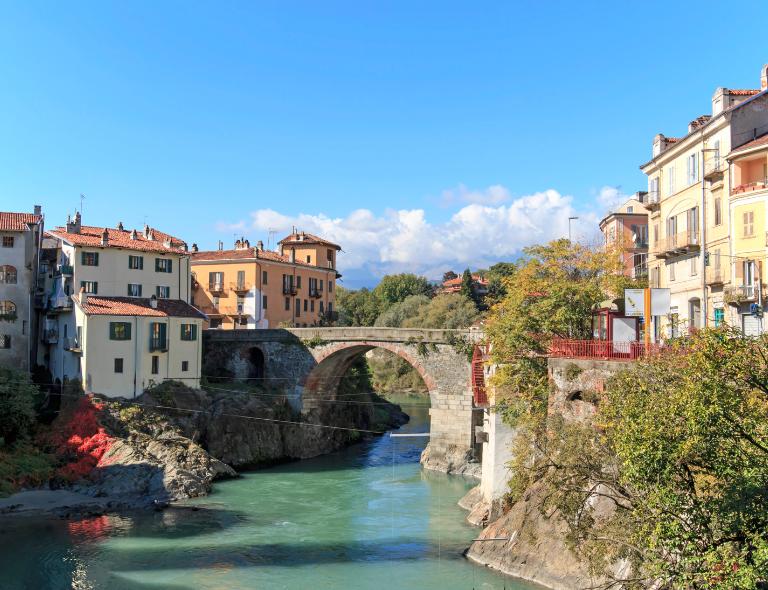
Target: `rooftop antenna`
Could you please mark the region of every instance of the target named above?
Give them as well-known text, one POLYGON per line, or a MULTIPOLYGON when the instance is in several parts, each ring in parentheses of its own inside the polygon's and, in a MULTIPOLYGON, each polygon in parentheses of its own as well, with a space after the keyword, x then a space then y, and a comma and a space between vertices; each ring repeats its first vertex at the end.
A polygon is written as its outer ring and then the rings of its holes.
POLYGON ((271 227, 269 228, 268 229, 268 236, 267 249, 270 250, 272 249, 272 241, 274 237, 277 233, 277 228, 271 227))
POLYGON ((83 193, 80 193, 80 209, 81 217, 83 214, 83 204, 86 197, 83 193))

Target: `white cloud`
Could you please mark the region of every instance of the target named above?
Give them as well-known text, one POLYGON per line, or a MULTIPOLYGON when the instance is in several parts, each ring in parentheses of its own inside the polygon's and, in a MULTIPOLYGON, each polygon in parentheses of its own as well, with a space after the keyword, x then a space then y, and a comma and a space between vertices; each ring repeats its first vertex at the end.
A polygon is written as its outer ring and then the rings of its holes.
POLYGON ((625 194, 620 187, 605 186, 601 188, 596 197, 596 203, 606 212, 614 210, 625 202, 630 198, 630 195, 625 194))
MULTIPOLYGON (((252 212, 249 227, 260 236, 275 228, 282 238, 293 226, 322 236, 341 245, 344 251, 339 258, 339 268, 346 278, 367 277, 368 282, 375 282, 375 278, 394 272, 416 272, 433 279, 438 278, 448 269, 460 271, 467 267, 475 268, 484 267, 502 260, 511 260, 517 257, 525 246, 568 236, 568 218, 578 214, 579 218, 573 225, 574 238, 584 234, 583 230, 598 223, 595 213, 576 212, 570 196, 565 196, 552 189, 513 199, 506 188, 499 186, 481 192, 465 190, 466 195, 484 195, 484 198, 463 206, 444 223, 430 223, 423 209, 389 210, 378 216, 368 209, 354 210, 346 216, 333 218, 323 214, 302 214, 291 216, 267 208, 252 212)), ((221 225, 222 230, 243 226, 241 222, 221 225)))
POLYGON ((468 189, 464 184, 459 184, 456 188, 443 191, 441 195, 441 204, 446 207, 454 205, 458 203, 471 203, 491 205, 497 205, 511 200, 512 196, 509 190, 505 187, 501 185, 492 185, 483 190, 474 190, 468 189))

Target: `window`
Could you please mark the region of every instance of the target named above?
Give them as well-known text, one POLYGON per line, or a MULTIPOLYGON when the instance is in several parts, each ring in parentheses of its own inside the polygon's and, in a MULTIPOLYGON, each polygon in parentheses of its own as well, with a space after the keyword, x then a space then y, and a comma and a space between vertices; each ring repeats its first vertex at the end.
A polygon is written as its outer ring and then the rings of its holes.
POLYGON ((152 355, 151 368, 151 373, 156 375, 159 374, 159 356, 154 355, 153 357, 152 355))
POLYGON ((153 322, 150 325, 150 352, 155 351, 165 351, 168 349, 167 342, 167 323, 153 322))
POLYGON ((15 319, 16 311, 16 307, 15 303, 9 300, 0 300, 0 318, 5 319, 12 315, 15 319))
POLYGON ((675 169, 673 164, 667 168, 667 191, 668 195, 674 194, 675 190, 675 169))
POLYGON ((268 283, 268 273, 265 269, 265 271, 262 271, 262 281, 263 285, 267 285, 268 283))
POLYGON ((142 284, 128 284, 128 296, 133 297, 142 297, 142 284))
POLYGON ((315 302, 313 298, 310 302, 310 312, 313 313, 315 312, 315 302))
POLYGON ((657 222, 653 227, 653 237, 654 245, 657 245, 659 240, 659 225, 657 222))
POLYGON ((123 358, 115 358, 114 361, 114 372, 117 373, 123 373, 123 358))
POLYGON ((328 302, 328 314, 331 315, 333 314, 333 302, 328 302))
POLYGON ((308 300, 306 299, 304 299, 304 305, 303 303, 304 311, 305 312, 309 311, 308 310, 308 300))
POLYGON ((224 278, 224 272, 209 272, 209 291, 219 291, 223 290, 224 278))
POLYGON ((214 307, 218 308, 220 303, 220 297, 218 296, 213 296, 212 299, 212 303, 214 307))
POLYGON ((239 289, 244 289, 245 287, 246 282, 245 277, 245 271, 240 269, 237 273, 237 285, 239 289))
POLYGON ((185 361, 187 360, 181 362, 181 371, 184 372, 188 372, 189 368, 189 361, 185 361))
POLYGON ((157 258, 155 261, 155 268, 156 272, 172 273, 172 260, 164 258, 157 258))
POLYGON ((306 257, 306 261, 309 265, 311 262, 311 255, 307 255, 306 257))
POLYGON ((131 340, 131 324, 128 322, 110 322, 109 327, 109 339, 111 340, 124 341, 131 340))
POLYGON ((197 340, 197 325, 193 324, 181 324, 181 333, 180 337, 182 341, 193 341, 197 340))
POLYGON ((324 313, 324 305, 323 301, 319 301, 319 313, 322 314, 324 313))
POLYGON ((167 299, 170 298, 170 287, 168 286, 156 286, 156 294, 157 298, 163 299, 167 299))
POLYGON ((649 191, 652 202, 654 201, 658 201, 659 193, 659 177, 655 177, 650 179, 649 184, 649 191))
POLYGON ((301 313, 301 299, 296 297, 295 302, 295 315, 296 317, 300 317, 301 313))
POLYGON ((675 264, 674 262, 670 262, 671 263, 668 263, 669 280, 674 282, 675 278, 675 264))
POLYGON ((265 311, 267 308, 267 301, 268 303, 267 295, 263 295, 262 298, 262 307, 265 311))
POLYGON ((99 262, 99 252, 81 252, 81 261, 82 265, 87 266, 98 266, 99 262))
POLYGON ((0 335, 0 349, 10 349, 11 347, 11 336, 9 335, 0 335))
POLYGON ((299 275, 295 277, 296 283, 296 288, 299 289, 301 288, 301 276, 299 275))
POLYGON ((9 284, 17 284, 17 272, 16 268, 10 265, 0 266, 0 283, 9 284))
POLYGON ((698 256, 692 256, 690 259, 690 276, 695 276, 697 275, 698 265, 698 256))
POLYGON ((210 327, 211 329, 215 329, 220 328, 222 323, 221 319, 216 318, 212 318, 210 321, 210 327))
POLYGON ((718 226, 722 224, 722 199, 719 197, 714 199, 714 226, 718 226))
POLYGON ((140 270, 143 269, 143 256, 129 255, 129 269, 136 269, 140 270))
POLYGON ((750 237, 754 236, 754 211, 748 211, 743 213, 743 237, 750 237))
POLYGON ((327 249, 327 257, 328 263, 330 268, 333 268, 334 253, 333 249, 327 249))
POLYGON ((287 297, 285 299, 285 309, 286 311, 290 311, 290 299, 291 298, 287 297))
POLYGON ((698 167, 698 153, 691 153, 686 160, 687 168, 687 180, 689 185, 694 183, 698 181, 699 176, 698 167))
POLYGON ((714 323, 715 327, 718 327, 724 324, 724 308, 714 308, 714 323))
POLYGON ((14 246, 14 236, 3 236, 2 241, 2 247, 7 248, 13 248, 14 246))
POLYGON ((628 206, 626 211, 628 214, 632 214, 633 212, 633 206, 628 206))
POLYGON ((87 294, 98 294, 98 282, 94 281, 81 281, 80 285, 82 290, 83 288, 87 294))

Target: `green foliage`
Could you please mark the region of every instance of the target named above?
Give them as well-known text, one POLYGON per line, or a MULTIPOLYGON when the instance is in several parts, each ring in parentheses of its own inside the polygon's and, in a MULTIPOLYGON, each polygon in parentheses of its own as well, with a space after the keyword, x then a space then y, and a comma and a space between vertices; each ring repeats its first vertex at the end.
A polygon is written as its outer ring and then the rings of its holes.
POLYGON ((368 364, 370 368, 374 390, 380 392, 422 391, 426 391, 426 386, 417 371, 406 361, 397 355, 384 350, 374 350, 368 360, 368 364))
POLYGON ((22 487, 38 487, 50 480, 53 475, 56 464, 56 460, 54 456, 38 449, 27 443, 20 443, 11 448, 0 449, 0 497, 9 495, 17 491, 22 487))
POLYGON ((565 369, 565 376, 567 380, 571 381, 577 378, 583 371, 583 369, 574 363, 569 363, 565 369))
POLYGON ((428 328, 457 329, 469 327, 479 318, 480 314, 473 302, 457 293, 439 295, 429 301, 426 305, 419 306, 413 314, 403 320, 401 327, 408 328, 428 328))
POLYGON ((302 340, 302 342, 306 347, 311 349, 325 344, 326 341, 322 339, 319 335, 315 335, 311 338, 302 340))
POLYGON ((475 300, 475 292, 473 284, 473 280, 472 273, 468 267, 463 273, 460 291, 459 293, 466 298, 473 301, 475 300))
POLYGON ((381 303, 382 310, 386 309, 393 304, 403 301, 408 297, 414 295, 424 295, 428 296, 432 294, 432 288, 426 278, 414 274, 406 273, 390 275, 384 277, 372 292, 381 303))
POLYGON ((607 571, 617 559, 626 559, 634 568, 622 588, 648 588, 655 582, 666 589, 755 589, 768 582, 768 339, 742 339, 721 329, 699 332, 668 354, 638 362, 611 380, 601 401, 595 428, 588 424, 566 424, 551 418, 547 434, 536 439, 531 469, 519 468, 548 489, 545 511, 559 510, 569 524, 572 547, 588 558, 595 572, 607 571), (596 508, 598 495, 612 505, 610 512, 596 508))
POLYGON ((450 271, 446 271, 443 275, 442 281, 444 282, 458 278, 458 275, 452 270, 448 270, 450 271))
POLYGON ((32 384, 29 375, 25 372, 13 369, 0 367, 0 438, 6 446, 13 444, 18 440, 28 436, 35 422, 35 405, 40 394, 38 388, 32 384))
POLYGON ((505 281, 514 275, 517 266, 513 263, 501 262, 490 267, 485 275, 488 281, 488 291, 485 303, 489 308, 500 302, 506 294, 505 281))
POLYGON ((429 305, 432 300, 428 297, 424 295, 411 295, 402 301, 394 304, 381 314, 375 321, 375 326, 382 327, 403 327, 406 321, 419 314, 420 310, 429 305))
POLYGON ((354 291, 348 290, 340 286, 336 288, 336 298, 339 315, 337 325, 342 326, 373 326, 382 309, 380 300, 369 290, 365 288, 354 291))

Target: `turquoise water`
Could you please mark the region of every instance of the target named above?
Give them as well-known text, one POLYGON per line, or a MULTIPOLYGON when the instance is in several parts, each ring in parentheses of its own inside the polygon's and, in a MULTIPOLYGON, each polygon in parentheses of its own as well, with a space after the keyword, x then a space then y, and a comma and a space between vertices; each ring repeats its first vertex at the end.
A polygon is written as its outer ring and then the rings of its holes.
MULTIPOLYGON (((478 530, 463 523, 465 514, 455 503, 475 483, 461 477, 424 472, 417 461, 426 439, 398 439, 385 436, 327 456, 249 473, 238 479, 216 484, 213 494, 161 512, 91 518, 74 521, 0 522, 0 589, 101 589, 114 590, 325 589, 492 589, 529 590, 534 588, 468 562, 461 554, 478 530)), ((409 407, 413 420, 400 431, 421 432, 428 428, 425 408, 409 407)))

